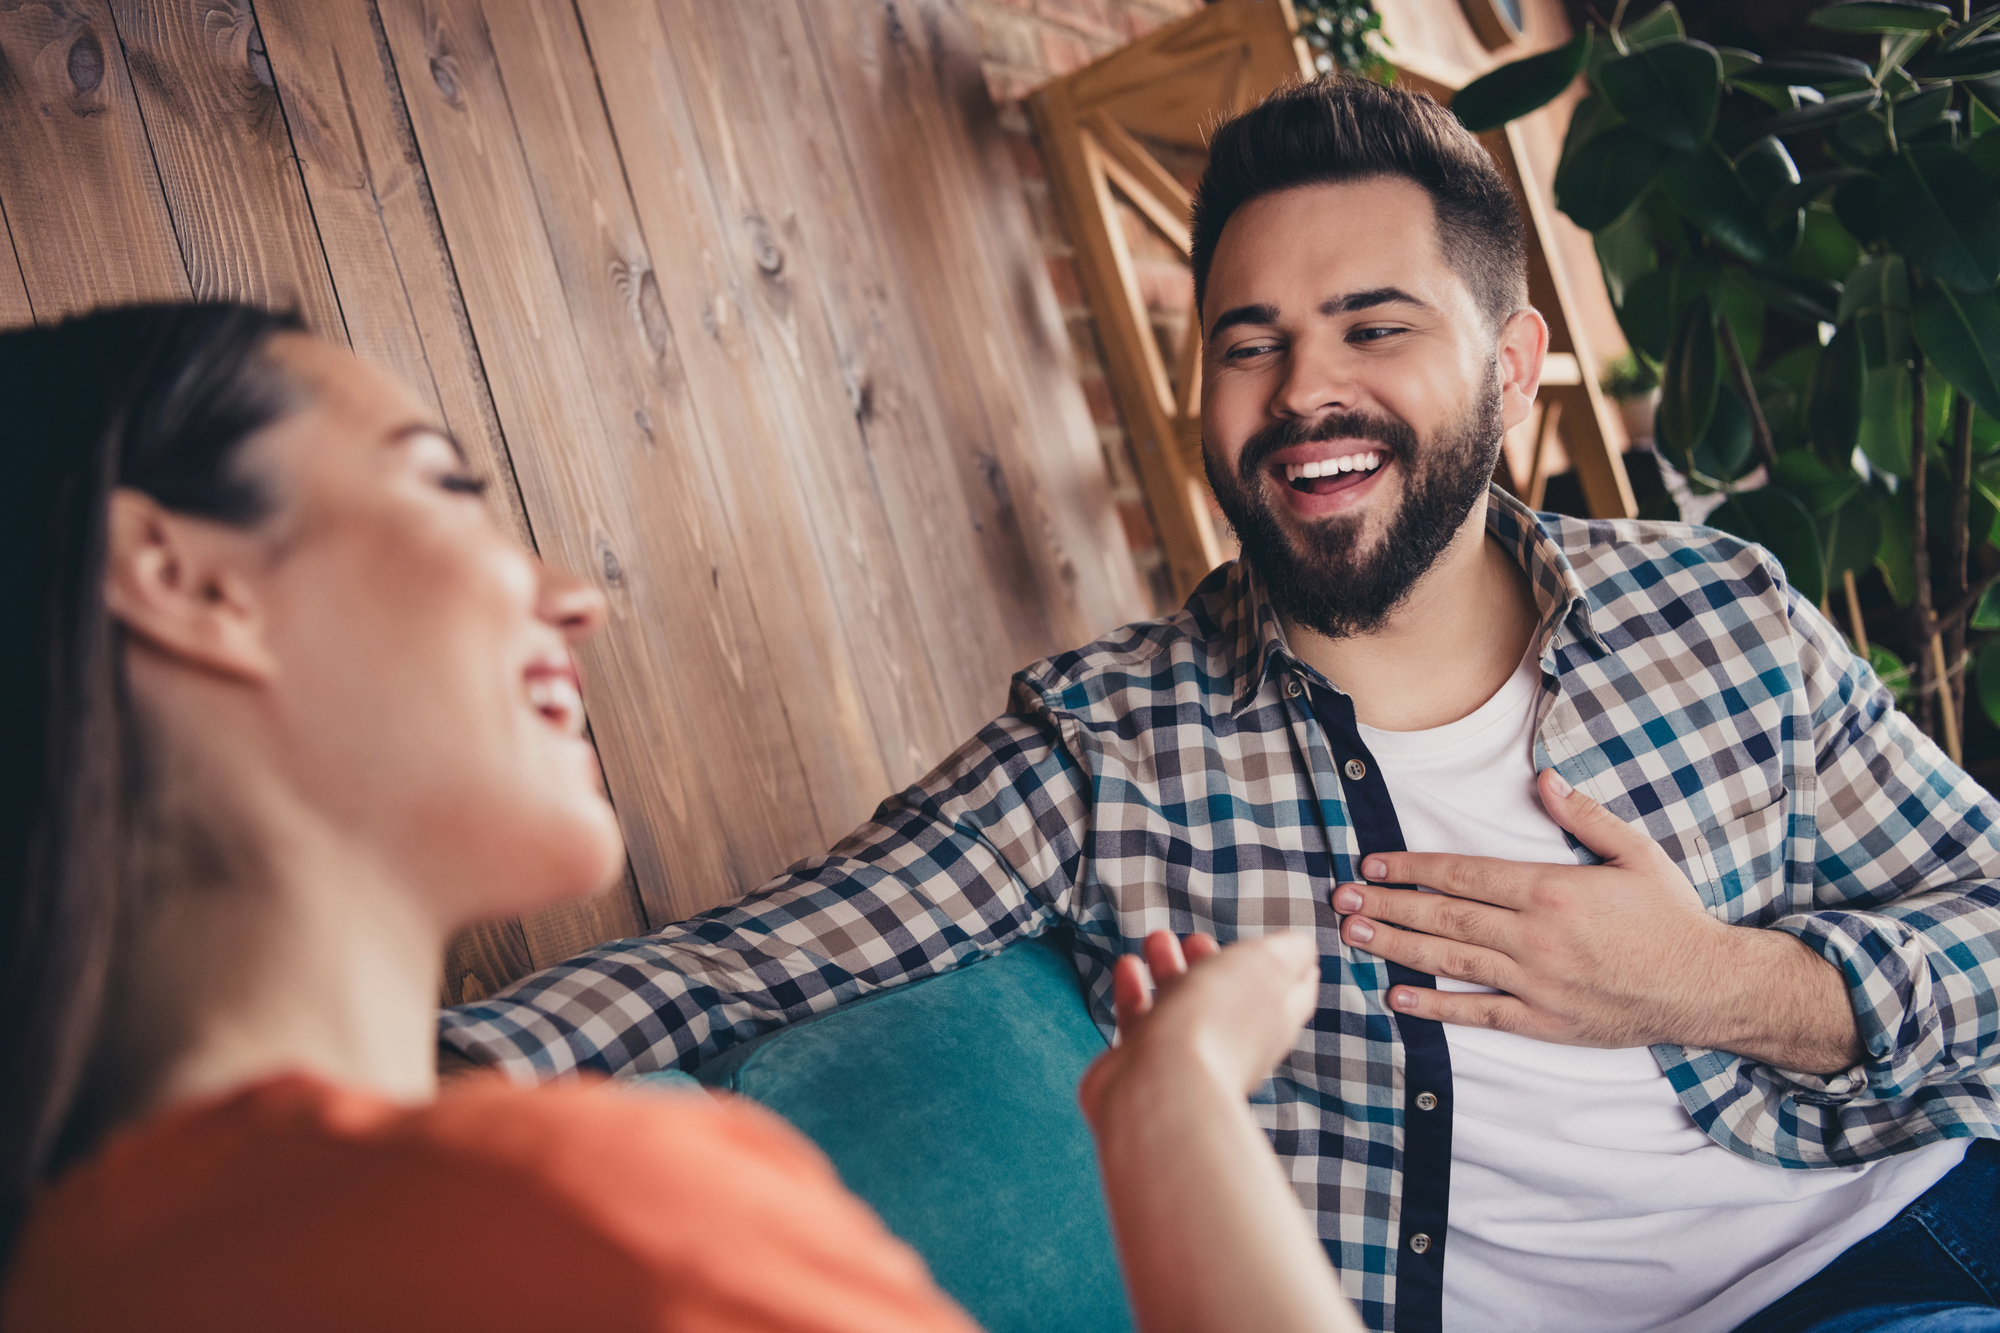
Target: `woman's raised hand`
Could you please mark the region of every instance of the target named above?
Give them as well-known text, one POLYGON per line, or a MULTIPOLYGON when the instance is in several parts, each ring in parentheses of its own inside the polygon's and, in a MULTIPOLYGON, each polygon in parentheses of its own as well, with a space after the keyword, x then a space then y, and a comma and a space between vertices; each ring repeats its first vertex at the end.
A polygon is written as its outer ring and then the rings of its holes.
POLYGON ((1120 958, 1114 970, 1114 994, 1119 1034, 1118 1044, 1090 1067, 1078 1092, 1087 1118, 1095 1125, 1107 1092, 1121 1081, 1210 1077, 1239 1096, 1255 1089, 1291 1047, 1301 1027, 1312 1014, 1319 982, 1316 949, 1307 935, 1282 934, 1246 939, 1224 949, 1209 935, 1189 935, 1184 942, 1162 929, 1144 940, 1144 959, 1133 953, 1120 958))

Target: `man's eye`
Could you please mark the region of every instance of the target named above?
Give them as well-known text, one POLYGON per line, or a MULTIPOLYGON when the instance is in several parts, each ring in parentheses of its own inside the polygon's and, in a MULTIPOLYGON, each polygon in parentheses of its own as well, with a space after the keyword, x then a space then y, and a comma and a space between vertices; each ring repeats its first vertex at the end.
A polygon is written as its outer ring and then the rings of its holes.
POLYGON ((489 479, 464 472, 444 475, 439 482, 440 486, 447 491, 475 496, 482 496, 488 488, 489 479))
POLYGON ((1244 345, 1233 347, 1226 353, 1226 360, 1242 360, 1278 350, 1276 345, 1267 343, 1244 345))
POLYGON ((1351 341, 1377 341, 1389 336, 1408 331, 1400 326, 1368 326, 1352 330, 1349 335, 1351 341))

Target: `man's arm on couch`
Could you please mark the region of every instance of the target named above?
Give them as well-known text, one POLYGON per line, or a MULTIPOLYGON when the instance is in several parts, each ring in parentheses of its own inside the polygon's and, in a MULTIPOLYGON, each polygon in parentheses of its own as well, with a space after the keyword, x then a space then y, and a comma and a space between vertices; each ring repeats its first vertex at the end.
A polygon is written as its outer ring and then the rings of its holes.
POLYGON ((524 979, 489 1000, 444 1011, 439 1036, 444 1053, 500 1067, 521 1083, 588 1070, 617 1073, 693 1067, 739 1041, 884 988, 949 970, 1042 930, 1066 912, 1084 859, 1090 783, 1065 745, 1058 724, 1031 683, 1017 677, 1010 711, 986 727, 919 783, 885 802, 870 820, 826 855, 798 863, 763 890, 650 935, 606 944, 524 979))

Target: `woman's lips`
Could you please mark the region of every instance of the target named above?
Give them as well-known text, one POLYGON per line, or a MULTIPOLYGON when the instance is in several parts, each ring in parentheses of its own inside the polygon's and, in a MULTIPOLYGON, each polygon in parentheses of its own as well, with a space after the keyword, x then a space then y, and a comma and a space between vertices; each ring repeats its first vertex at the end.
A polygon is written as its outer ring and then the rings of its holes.
POLYGON ((582 737, 585 720, 578 679, 574 667, 567 662, 560 664, 537 664, 524 674, 528 702, 546 720, 572 737, 582 737))

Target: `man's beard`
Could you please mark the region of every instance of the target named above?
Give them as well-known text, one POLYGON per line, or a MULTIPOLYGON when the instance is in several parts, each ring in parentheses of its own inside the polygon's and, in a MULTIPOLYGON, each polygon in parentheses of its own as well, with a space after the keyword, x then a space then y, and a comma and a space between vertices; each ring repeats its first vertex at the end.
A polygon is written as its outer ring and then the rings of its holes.
POLYGON ((1309 422, 1284 422, 1267 427, 1247 441, 1234 477, 1222 471, 1207 448, 1203 460, 1213 492, 1279 612, 1289 621, 1333 639, 1368 634, 1380 628, 1450 544, 1492 479, 1502 446, 1501 401, 1497 373, 1491 373, 1469 410, 1432 440, 1419 442, 1413 429, 1401 419, 1340 412, 1309 422), (1373 553, 1358 552, 1365 520, 1362 514, 1338 514, 1305 523, 1296 541, 1283 528, 1265 495, 1265 465, 1274 452, 1300 444, 1335 439, 1374 439, 1387 447, 1404 474, 1404 498, 1373 553))

